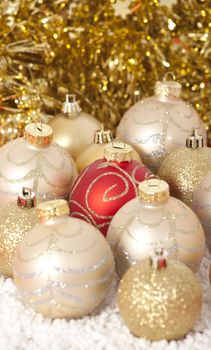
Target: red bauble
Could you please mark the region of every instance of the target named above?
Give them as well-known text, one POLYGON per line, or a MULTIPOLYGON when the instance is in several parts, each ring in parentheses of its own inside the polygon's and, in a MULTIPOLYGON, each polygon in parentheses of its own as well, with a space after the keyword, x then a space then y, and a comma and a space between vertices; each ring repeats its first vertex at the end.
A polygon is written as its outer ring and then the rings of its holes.
POLYGON ((118 162, 104 159, 100 159, 87 166, 74 182, 70 197, 70 208, 71 216, 82 219, 90 223, 96 227, 106 236, 109 224, 112 218, 119 209, 128 201, 136 197, 138 193, 137 190, 139 182, 143 181, 150 172, 148 168, 134 160, 118 162))

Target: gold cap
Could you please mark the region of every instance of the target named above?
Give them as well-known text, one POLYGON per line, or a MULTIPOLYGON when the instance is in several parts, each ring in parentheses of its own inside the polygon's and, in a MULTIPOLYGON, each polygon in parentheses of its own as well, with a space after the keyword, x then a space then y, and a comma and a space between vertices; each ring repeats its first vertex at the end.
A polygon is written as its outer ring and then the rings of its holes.
POLYGON ((36 203, 36 197, 34 192, 32 192, 31 188, 29 188, 23 187, 22 192, 18 194, 17 205, 23 208, 25 208, 29 209, 35 207, 36 203))
POLYGON ((52 217, 57 217, 70 214, 69 213, 69 207, 67 201, 62 199, 57 199, 59 200, 53 200, 45 202, 42 203, 37 206, 37 210, 38 218, 41 220, 39 221, 47 220, 52 217))
POLYGON ((65 114, 69 115, 74 116, 81 112, 81 107, 80 109, 79 101, 76 101, 76 95, 74 94, 66 94, 66 99, 64 103, 63 102, 62 110, 65 114))
POLYGON ((166 96, 173 96, 178 97, 180 96, 182 91, 182 85, 175 81, 175 77, 173 73, 171 72, 167 72, 169 73, 166 73, 163 79, 163 81, 157 81, 155 85, 154 92, 155 90, 155 95, 166 96), (173 80, 167 80, 167 78, 169 75, 171 76, 173 80))
POLYGON ((195 149, 200 148, 202 148, 204 145, 203 140, 203 136, 198 134, 198 133, 197 129, 193 129, 191 135, 189 135, 186 139, 186 147, 189 148, 195 149))
POLYGON ((168 183, 164 181, 157 178, 152 178, 144 181, 139 184, 139 198, 147 202, 152 203, 161 202, 169 198, 170 194, 169 191, 169 187, 168 183))
POLYGON ((108 161, 117 161, 115 162, 131 161, 133 158, 133 150, 131 146, 127 144, 126 144, 122 141, 118 140, 114 140, 114 141, 104 146, 104 158, 108 161))
POLYGON ((45 146, 51 143, 53 139, 53 131, 51 127, 49 125, 41 123, 31 123, 25 126, 25 137, 27 141, 31 144, 36 144, 41 146, 45 146))
POLYGON ((94 143, 96 144, 100 144, 112 142, 113 138, 111 131, 112 130, 104 130, 104 126, 102 123, 100 130, 96 130, 94 136, 94 143))

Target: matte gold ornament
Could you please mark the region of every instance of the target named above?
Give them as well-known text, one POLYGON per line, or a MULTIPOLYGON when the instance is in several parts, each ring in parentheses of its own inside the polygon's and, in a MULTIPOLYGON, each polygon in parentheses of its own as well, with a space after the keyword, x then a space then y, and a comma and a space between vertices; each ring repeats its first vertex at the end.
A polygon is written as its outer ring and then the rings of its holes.
POLYGON ((161 244, 172 257, 179 259, 192 268, 193 272, 198 269, 204 253, 205 245, 205 238, 203 229, 197 217, 191 209, 183 203, 175 198, 169 196, 169 185, 164 181, 155 178, 143 181, 139 186, 139 198, 132 199, 123 206, 115 215, 112 220, 108 230, 107 239, 113 250, 116 262, 117 273, 121 277, 131 265, 150 256, 151 250, 161 244))
POLYGON ((63 109, 61 113, 49 121, 49 126, 50 124, 54 131, 54 141, 67 150, 71 156, 75 159, 80 155, 87 146, 93 142, 93 136, 95 131, 99 129, 100 124, 95 118, 88 114, 82 112, 78 102, 76 99, 75 95, 66 94, 66 100, 63 105, 63 109))
POLYGON ((72 318, 80 317, 88 314, 94 310, 104 299, 110 287, 114 272, 114 264, 112 252, 104 237, 100 234, 98 230, 91 225, 79 219, 68 217, 69 209, 66 200, 55 200, 40 204, 37 208, 40 221, 28 234, 19 246, 14 263, 14 280, 23 302, 32 307, 38 312, 48 317, 57 318, 61 318, 65 317, 72 318))
MULTIPOLYGON (((76 160, 76 163, 79 173, 88 165, 92 163, 96 160, 104 158, 104 148, 106 144, 112 142, 113 139, 112 134, 110 130, 104 130, 104 128, 102 125, 101 130, 97 130, 94 135, 94 142, 87 147, 80 155, 76 160)), ((141 163, 141 159, 137 151, 133 148, 133 159, 141 163)))
POLYGON ((11 202, 1 209, 0 214, 0 273, 7 277, 12 277, 12 267, 15 254, 18 246, 30 229, 38 222, 38 218, 36 214, 35 203, 35 194, 31 190, 27 188, 23 188, 23 192, 19 194, 16 202, 11 202))
POLYGON ((112 135, 111 130, 104 130, 104 126, 102 125, 100 130, 96 130, 94 134, 94 142, 93 142, 85 148, 83 152, 77 157, 76 161, 76 165, 79 172, 79 173, 88 165, 92 163, 96 160, 98 159, 102 159, 104 156, 104 147, 105 145, 113 140, 113 136, 112 135))
POLYGON ((162 253, 158 254, 156 251, 156 255, 152 258, 143 260, 130 268, 121 280, 118 291, 118 302, 120 313, 126 325, 133 334, 153 341, 157 341, 162 339, 171 340, 180 338, 187 334, 193 327, 200 315, 202 303, 202 291, 199 282, 191 270, 179 261, 172 259, 166 260, 162 253))
POLYGON ((168 182, 170 189, 171 195, 178 198, 190 206, 192 205, 193 196, 194 192, 201 181, 208 172, 211 171, 211 148, 205 147, 203 144, 203 137, 199 135, 196 129, 193 129, 192 134, 186 138, 186 147, 181 147, 175 150, 166 157, 162 163, 158 173, 159 177, 168 182))
POLYGON ((31 188, 36 195, 37 199, 45 199, 64 198, 68 197, 72 183, 77 175, 76 165, 70 156, 63 148, 52 141, 53 137, 53 132, 51 127, 45 124, 35 123, 31 123, 26 126, 25 131, 25 137, 12 141, 8 143, 0 149, 0 161, 1 165, 0 174, 0 205, 16 199, 19 192, 25 187, 31 188))
POLYGON ((181 89, 181 85, 174 81, 169 81, 164 79, 163 81, 157 81, 155 85, 155 96, 150 97, 136 103, 133 107, 129 109, 121 120, 117 130, 117 136, 133 146, 139 153, 143 161, 149 168, 156 173, 163 159, 171 152, 180 146, 183 146, 186 135, 191 132, 192 127, 197 128, 206 140, 206 132, 202 122, 197 113, 190 104, 180 99, 181 89))

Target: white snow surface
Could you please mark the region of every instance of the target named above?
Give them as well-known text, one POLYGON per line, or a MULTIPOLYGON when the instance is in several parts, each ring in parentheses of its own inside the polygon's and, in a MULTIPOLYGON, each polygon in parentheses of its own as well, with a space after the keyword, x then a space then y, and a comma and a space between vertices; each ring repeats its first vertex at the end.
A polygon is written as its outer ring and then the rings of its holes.
POLYGON ((180 340, 168 342, 164 340, 152 343, 146 340, 133 336, 124 324, 119 314, 115 299, 115 294, 117 287, 117 277, 114 281, 111 291, 103 305, 91 315, 77 320, 73 320, 57 319, 53 320, 45 318, 37 313, 32 309, 23 305, 18 295, 15 285, 11 279, 0 278, 0 350, 36 350, 40 349, 45 350, 129 350, 207 350, 211 349, 211 289, 208 279, 208 267, 211 260, 211 255, 207 252, 201 264, 200 272, 197 275, 202 283, 203 291, 203 305, 200 319, 197 323, 192 331, 184 338, 180 340))

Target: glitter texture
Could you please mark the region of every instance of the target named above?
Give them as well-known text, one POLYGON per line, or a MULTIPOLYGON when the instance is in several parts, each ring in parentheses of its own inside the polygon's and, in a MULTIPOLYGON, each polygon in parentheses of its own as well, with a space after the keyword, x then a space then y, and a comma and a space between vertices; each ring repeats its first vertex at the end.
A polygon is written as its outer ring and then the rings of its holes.
POLYGON ((38 218, 36 214, 36 208, 30 208, 30 209, 19 207, 16 202, 12 202, 1 209, 0 216, 0 272, 4 275, 8 277, 12 277, 12 267, 14 256, 18 246, 30 229, 38 222, 38 218))
POLYGON ((211 149, 207 147, 203 147, 198 149, 194 149, 183 147, 174 151, 169 155, 165 159, 162 164, 159 170, 158 174, 163 180, 167 181, 170 187, 170 191, 171 195, 178 198, 184 202, 191 207, 194 192, 196 188, 205 175, 211 170, 211 149))
POLYGON ((167 268, 160 270, 152 268, 149 263, 149 258, 132 266, 124 276, 120 283, 118 291, 118 303, 121 315, 124 321, 130 330, 134 335, 152 340, 168 339, 166 340, 177 339, 185 335, 192 328, 199 317, 202 303, 202 293, 200 285, 198 281, 190 269, 178 261, 169 259, 167 263, 167 268))

